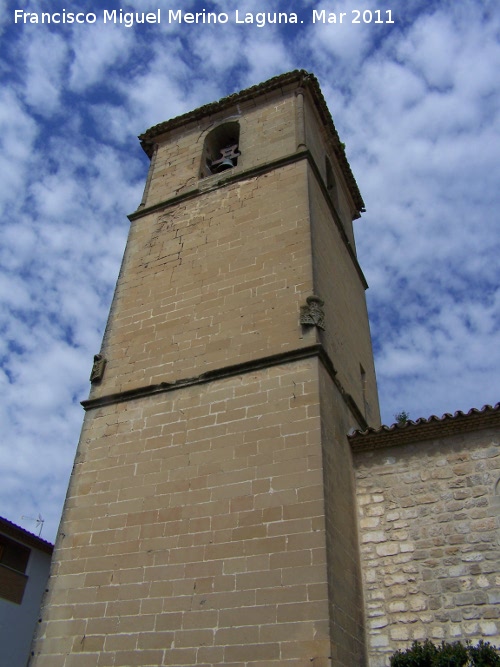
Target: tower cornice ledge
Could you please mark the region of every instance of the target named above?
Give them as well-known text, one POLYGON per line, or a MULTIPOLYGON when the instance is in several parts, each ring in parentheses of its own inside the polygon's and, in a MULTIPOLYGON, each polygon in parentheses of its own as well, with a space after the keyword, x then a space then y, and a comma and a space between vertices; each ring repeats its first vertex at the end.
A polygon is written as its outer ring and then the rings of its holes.
POLYGON ((212 190, 224 187, 232 183, 252 178, 261 175, 278 168, 289 165, 304 159, 314 162, 309 150, 302 150, 291 154, 265 163, 261 165, 243 170, 234 169, 223 172, 207 184, 207 179, 202 179, 195 185, 187 188, 171 197, 146 208, 139 208, 127 216, 130 221, 133 221, 156 211, 162 210, 167 207, 176 205, 180 202, 203 195, 212 190))
POLYGON ((243 362, 208 371, 197 376, 179 379, 173 382, 163 382, 131 389, 81 401, 83 408, 87 411, 115 404, 173 391, 183 388, 202 384, 284 364, 300 361, 311 358, 318 358, 332 379, 347 406, 363 430, 368 428, 365 418, 352 397, 344 388, 338 379, 334 365, 323 345, 319 343, 305 347, 243 362))

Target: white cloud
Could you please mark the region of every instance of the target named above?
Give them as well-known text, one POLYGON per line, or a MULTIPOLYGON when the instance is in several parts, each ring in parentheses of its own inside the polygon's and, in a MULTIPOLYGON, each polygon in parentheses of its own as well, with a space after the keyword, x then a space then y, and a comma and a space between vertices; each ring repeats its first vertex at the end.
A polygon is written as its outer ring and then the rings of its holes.
POLYGON ((287 46, 277 37, 276 33, 270 34, 267 30, 266 33, 257 33, 252 41, 247 41, 244 50, 244 54, 248 69, 243 82, 243 86, 252 86, 260 77, 264 80, 271 77, 293 68, 293 64, 292 54, 287 46))
POLYGON ((4 88, 0 93, 0 169, 2 176, 0 183, 0 211, 5 215, 5 207, 14 205, 16 200, 20 198, 26 182, 28 166, 31 158, 31 154, 38 131, 35 121, 25 112, 22 104, 13 90, 4 88))
POLYGON ((498 26, 480 22, 480 13, 472 11, 465 15, 426 13, 405 31, 397 33, 356 72, 348 92, 338 91, 333 82, 327 96, 369 211, 357 225, 357 242, 362 265, 371 286, 368 295, 378 359, 377 365, 384 420, 389 422, 396 411, 407 408, 414 418, 433 412, 452 411, 496 400, 500 387, 494 376, 485 382, 486 367, 496 367, 499 361, 486 355, 498 335, 498 302, 487 295, 497 283, 498 232, 493 211, 497 205, 499 113, 497 103, 499 98, 498 79, 492 73, 500 55, 499 45, 492 36, 498 26), (440 37, 449 50, 442 58, 440 37))
POLYGON ((36 114, 47 118, 59 110, 64 86, 63 82, 68 60, 68 45, 62 36, 35 26, 30 26, 21 33, 22 35, 17 50, 17 57, 20 62, 20 67, 24 69, 22 92, 24 100, 36 114))
POLYGON ((10 23, 10 18, 9 13, 7 10, 7 0, 0 0, 0 36, 10 23))
POLYGON ((81 93, 86 88, 95 84, 101 83, 111 67, 119 65, 128 59, 131 50, 135 48, 134 33, 129 29, 124 30, 120 25, 100 23, 89 25, 74 27, 71 48, 73 59, 70 67, 69 86, 73 91, 81 93))
MULTIPOLYGON (((368 291, 384 422, 404 408, 412 418, 495 402, 500 392, 498 256, 498 139, 500 127, 498 72, 500 68, 499 18, 493 13, 485 20, 488 3, 460 2, 435 11, 416 0, 399 9, 393 29, 371 25, 303 26, 296 30, 234 26, 158 25, 148 31, 101 25, 59 29, 36 26, 5 32, 1 49, 8 81, 0 93, 0 205, 2 212, 2 243, 0 250, 0 383, 5 399, 0 406, 6 446, 0 450, 0 500, 5 516, 21 523, 20 514, 45 517, 44 537, 54 537, 83 417, 78 401, 86 397, 92 355, 98 352, 128 227, 126 217, 140 202, 148 162, 134 137, 150 126, 294 67, 308 68, 318 76, 369 211, 356 223, 359 258, 372 288, 368 291)), ((337 5, 303 0, 298 8, 349 12, 358 5, 346 0, 337 5)), ((258 0, 242 2, 241 11, 263 11, 258 0)), ((214 3, 220 11, 227 11, 227 2, 214 3)), ((274 1, 264 8, 273 12, 279 5, 274 1)), ((157 7, 148 0, 143 10, 157 7)), ((372 0, 364 8, 377 8, 372 0)))

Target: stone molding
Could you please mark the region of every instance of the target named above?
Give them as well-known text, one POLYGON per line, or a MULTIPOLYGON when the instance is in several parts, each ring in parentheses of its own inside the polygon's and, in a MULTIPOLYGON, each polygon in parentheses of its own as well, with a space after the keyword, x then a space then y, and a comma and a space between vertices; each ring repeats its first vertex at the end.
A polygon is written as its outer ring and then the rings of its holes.
POLYGON ((344 401, 354 416, 356 420, 364 428, 368 427, 365 418, 351 395, 345 390, 336 376, 337 372, 327 352, 321 344, 315 344, 306 347, 257 359, 212 370, 195 377, 183 378, 171 383, 164 382, 106 395, 98 398, 81 401, 81 404, 86 411, 118 403, 129 401, 176 390, 180 388, 208 383, 217 380, 251 372, 275 366, 311 358, 318 358, 338 389, 344 401))

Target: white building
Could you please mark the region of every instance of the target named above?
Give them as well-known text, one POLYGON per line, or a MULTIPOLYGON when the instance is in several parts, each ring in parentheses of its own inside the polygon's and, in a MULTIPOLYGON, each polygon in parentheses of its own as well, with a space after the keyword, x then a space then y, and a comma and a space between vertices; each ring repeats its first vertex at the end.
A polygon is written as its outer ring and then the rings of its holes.
POLYGON ((28 660, 32 636, 39 616, 40 603, 47 583, 53 546, 39 537, 0 517, 0 667, 25 667, 28 660))

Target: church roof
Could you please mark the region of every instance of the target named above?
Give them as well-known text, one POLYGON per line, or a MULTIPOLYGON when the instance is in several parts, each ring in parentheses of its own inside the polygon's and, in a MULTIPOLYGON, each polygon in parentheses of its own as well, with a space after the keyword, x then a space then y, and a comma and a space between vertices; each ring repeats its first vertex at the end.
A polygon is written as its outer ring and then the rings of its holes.
POLYGON ((153 126, 139 136, 143 149, 151 158, 153 141, 158 136, 188 123, 219 112, 251 99, 280 88, 294 84, 298 87, 303 87, 309 91, 315 103, 323 123, 334 139, 334 151, 358 211, 361 212, 365 211, 365 206, 355 179, 346 156, 344 146, 340 140, 327 105, 315 76, 305 70, 296 70, 273 77, 268 80, 181 115, 153 126))
POLYGON ((459 410, 453 414, 447 413, 440 417, 434 415, 426 419, 409 420, 403 423, 396 423, 390 426, 382 426, 376 429, 371 426, 364 431, 358 430, 348 436, 353 451, 361 451, 370 450, 444 437, 462 433, 490 428, 498 428, 500 424, 500 402, 494 406, 486 405, 479 409, 474 408, 465 413, 459 410))

